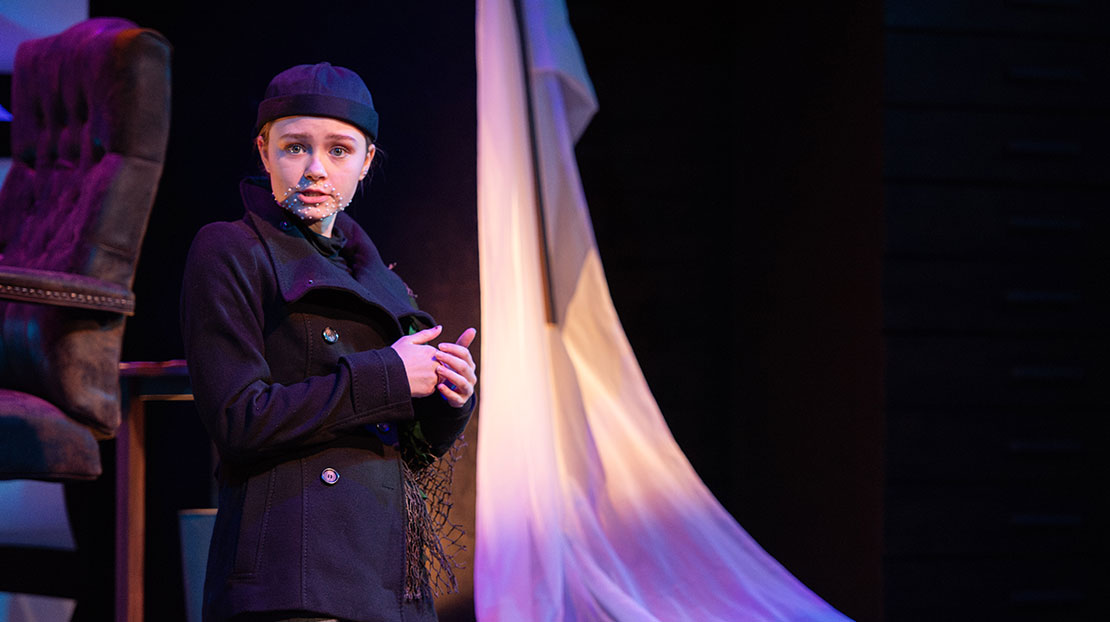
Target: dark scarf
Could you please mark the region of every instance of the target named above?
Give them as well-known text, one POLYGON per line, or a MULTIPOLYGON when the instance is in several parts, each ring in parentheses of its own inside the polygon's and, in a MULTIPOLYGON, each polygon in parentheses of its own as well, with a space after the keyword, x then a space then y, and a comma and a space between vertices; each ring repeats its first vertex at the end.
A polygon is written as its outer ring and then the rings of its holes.
POLYGON ((333 227, 330 238, 317 233, 300 220, 294 220, 304 236, 321 255, 333 263, 350 273, 351 269, 347 258, 343 253, 347 240, 342 231, 337 227, 333 227))

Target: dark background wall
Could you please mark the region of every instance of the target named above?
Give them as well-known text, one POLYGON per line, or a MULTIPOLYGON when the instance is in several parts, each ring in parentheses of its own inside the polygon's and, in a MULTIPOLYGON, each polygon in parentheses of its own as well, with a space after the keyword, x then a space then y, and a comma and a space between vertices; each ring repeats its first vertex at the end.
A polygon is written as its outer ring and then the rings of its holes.
MULTIPOLYGON (((882 10, 878 0, 856 0, 834 6, 730 9, 701 2, 636 14, 574 0, 568 6, 602 107, 578 148, 582 175, 615 304, 650 385, 679 444, 719 500, 764 547, 818 594, 859 622, 881 620, 882 353, 879 278, 882 246, 881 145, 882 10)), ((473 3, 398 8, 400 3, 334 2, 323 15, 298 4, 270 2, 250 11, 233 2, 211 7, 160 6, 128 0, 92 1, 92 15, 121 15, 165 33, 174 45, 174 113, 168 161, 135 283, 140 307, 126 334, 125 359, 178 359, 177 297, 185 253, 194 232, 207 221, 238 218, 237 179, 257 170, 249 145, 255 107, 269 77, 291 64, 324 60, 354 68, 367 79, 383 118, 380 144, 387 156, 356 216, 420 297, 420 302, 455 332, 479 322, 475 203, 473 3)), ((469 577, 464 577, 462 596, 443 601, 444 619, 468 619, 469 577)), ((472 472, 463 467, 457 492, 472 495, 472 472)), ((457 508, 472 525, 472 499, 457 508)), ((164 434, 166 452, 184 435, 164 434)), ((472 469, 477 423, 465 465, 472 469)), ((147 605, 172 611, 170 597, 147 605)))
POLYGON ((1108 358, 1106 352, 1108 155, 1110 92, 1106 60, 1110 47, 1110 7, 1106 3, 1039 1, 981 2, 887 0, 885 17, 884 176, 888 235, 884 258, 884 323, 887 339, 886 394, 888 434, 885 543, 887 617, 898 620, 1097 620, 1105 617, 1107 518, 1102 501, 1106 468, 1108 358))

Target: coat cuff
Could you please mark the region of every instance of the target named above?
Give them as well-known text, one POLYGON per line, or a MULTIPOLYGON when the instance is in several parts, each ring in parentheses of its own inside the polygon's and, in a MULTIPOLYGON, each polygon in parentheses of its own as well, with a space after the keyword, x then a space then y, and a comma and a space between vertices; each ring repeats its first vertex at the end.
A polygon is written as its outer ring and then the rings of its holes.
POLYGON ((357 417, 373 416, 374 421, 393 420, 412 420, 414 416, 408 378, 402 359, 392 348, 363 351, 344 356, 341 360, 351 371, 351 388, 350 392, 353 409, 357 417))

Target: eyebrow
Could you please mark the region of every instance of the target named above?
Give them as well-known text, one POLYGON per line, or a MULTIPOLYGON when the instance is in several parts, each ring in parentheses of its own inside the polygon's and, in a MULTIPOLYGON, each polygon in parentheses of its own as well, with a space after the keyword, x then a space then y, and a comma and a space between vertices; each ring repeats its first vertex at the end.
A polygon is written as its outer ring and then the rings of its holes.
MULTIPOLYGON (((295 140, 299 141, 310 142, 311 136, 303 133, 288 133, 279 135, 279 139, 288 140, 295 140)), ((358 140, 354 136, 350 135, 335 133, 324 136, 325 140, 343 140, 354 141, 358 140)))

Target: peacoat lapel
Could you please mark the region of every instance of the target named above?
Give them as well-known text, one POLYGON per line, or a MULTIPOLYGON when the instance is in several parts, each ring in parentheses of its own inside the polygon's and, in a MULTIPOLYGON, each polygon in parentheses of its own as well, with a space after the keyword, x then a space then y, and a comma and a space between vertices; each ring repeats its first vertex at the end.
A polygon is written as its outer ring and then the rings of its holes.
POLYGON ((298 300, 312 289, 331 289, 345 291, 387 312, 401 329, 400 318, 411 316, 430 326, 435 324, 430 315, 417 309, 410 301, 407 288, 400 278, 386 267, 371 239, 351 217, 342 212, 338 214, 335 225, 346 237, 351 256, 352 270, 350 274, 334 268, 327 259, 319 254, 297 226, 289 220, 289 215, 275 203, 265 178, 252 178, 241 181, 241 194, 247 210, 247 220, 257 232, 271 259, 278 286, 286 303, 298 300))

